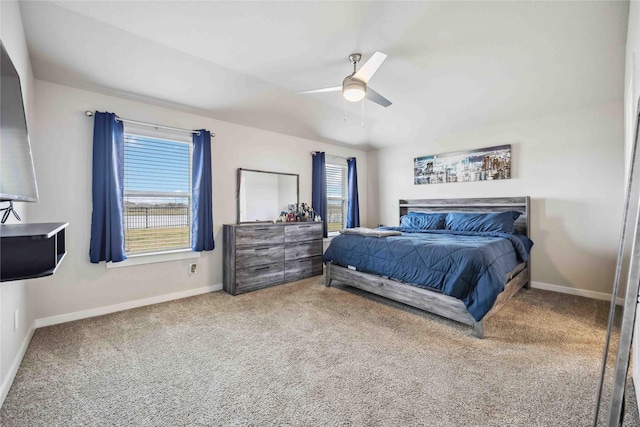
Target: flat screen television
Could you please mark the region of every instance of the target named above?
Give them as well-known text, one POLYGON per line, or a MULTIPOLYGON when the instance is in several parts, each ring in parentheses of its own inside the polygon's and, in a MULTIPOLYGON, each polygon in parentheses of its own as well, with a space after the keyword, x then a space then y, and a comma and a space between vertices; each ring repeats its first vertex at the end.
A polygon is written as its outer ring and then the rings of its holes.
POLYGON ((4 202, 23 201, 36 203, 39 199, 23 101, 20 78, 4 46, 0 40, 1 53, 0 60, 1 75, 0 85, 0 201, 4 202))

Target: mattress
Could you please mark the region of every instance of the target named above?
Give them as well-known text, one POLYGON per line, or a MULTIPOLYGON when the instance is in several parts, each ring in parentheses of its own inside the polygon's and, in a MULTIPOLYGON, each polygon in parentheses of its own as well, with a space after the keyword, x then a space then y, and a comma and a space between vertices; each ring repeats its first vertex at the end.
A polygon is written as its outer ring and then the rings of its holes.
POLYGON ((526 236, 513 234, 490 232, 476 232, 441 230, 417 230, 402 228, 394 228, 402 232, 400 236, 373 237, 351 234, 342 234, 333 238, 323 257, 323 261, 332 263, 385 277, 411 285, 430 289, 462 300, 472 316, 478 322, 491 309, 497 297, 504 289, 508 274, 521 263, 528 261, 529 253, 533 243, 526 236))

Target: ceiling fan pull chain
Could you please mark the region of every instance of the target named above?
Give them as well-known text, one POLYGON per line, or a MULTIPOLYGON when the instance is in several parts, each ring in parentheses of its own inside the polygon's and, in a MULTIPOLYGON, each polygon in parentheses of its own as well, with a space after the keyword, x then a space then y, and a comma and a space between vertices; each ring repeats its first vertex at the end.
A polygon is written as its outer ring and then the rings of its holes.
POLYGON ((363 129, 364 127, 364 114, 365 106, 364 97, 361 102, 362 106, 362 112, 361 125, 363 129))
POLYGON ((347 121, 347 103, 346 99, 342 99, 344 100, 344 122, 346 125, 347 121))

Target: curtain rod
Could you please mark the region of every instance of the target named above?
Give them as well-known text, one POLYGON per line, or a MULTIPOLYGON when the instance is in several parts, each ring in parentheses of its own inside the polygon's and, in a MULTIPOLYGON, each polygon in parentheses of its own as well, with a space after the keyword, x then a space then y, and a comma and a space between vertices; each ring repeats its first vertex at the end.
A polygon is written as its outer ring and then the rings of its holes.
MULTIPOLYGON (((186 132, 190 133, 194 133, 199 136, 200 135, 200 131, 181 128, 166 126, 145 122, 128 119, 122 118, 116 116, 116 120, 125 123, 130 123, 135 124, 152 127, 158 129, 158 128, 176 131, 186 132)), ((91 117, 95 115, 93 111, 86 111, 85 113, 87 117, 91 117)), ((215 133, 211 132, 210 131, 211 137, 216 137, 215 133)))
MULTIPOLYGON (((334 155, 324 153, 326 157, 331 157, 331 158, 344 160, 346 161, 350 159, 355 159, 355 157, 345 157, 334 155)), ((319 153, 322 153, 319 151, 313 151, 310 153, 314 156, 319 153)))

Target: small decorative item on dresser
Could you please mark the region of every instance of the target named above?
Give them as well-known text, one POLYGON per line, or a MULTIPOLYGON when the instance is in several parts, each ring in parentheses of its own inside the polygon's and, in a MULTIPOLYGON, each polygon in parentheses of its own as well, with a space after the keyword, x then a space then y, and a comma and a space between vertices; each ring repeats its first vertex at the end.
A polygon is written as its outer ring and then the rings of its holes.
POLYGON ((304 221, 305 222, 314 220, 314 213, 313 208, 306 203, 301 203, 300 210, 298 213, 298 217, 300 221, 304 221))

